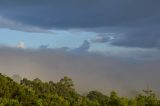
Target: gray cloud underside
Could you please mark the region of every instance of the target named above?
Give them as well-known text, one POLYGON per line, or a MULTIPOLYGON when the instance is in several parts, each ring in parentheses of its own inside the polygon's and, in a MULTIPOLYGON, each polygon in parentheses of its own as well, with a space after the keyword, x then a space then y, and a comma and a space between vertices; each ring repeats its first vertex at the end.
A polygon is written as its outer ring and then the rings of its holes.
POLYGON ((134 29, 133 31, 129 31, 120 35, 121 34, 117 35, 116 34, 108 36, 109 35, 103 36, 105 35, 99 35, 99 37, 95 37, 93 40, 95 41, 93 42, 102 43, 108 43, 115 46, 130 47, 141 48, 152 49, 150 48, 160 49, 160 32, 159 28, 155 27, 150 28, 150 27, 148 28, 134 29), (110 39, 110 36, 114 38, 112 39, 110 39), (98 38, 100 39, 97 39, 98 38))
POLYGON ((124 35, 117 37, 114 38, 116 39, 111 40, 110 44, 115 45, 128 47, 132 47, 147 48, 155 48, 160 49, 160 30, 156 28, 146 28, 144 29, 138 30, 125 33, 124 35))
POLYGON ((159 75, 160 74, 159 70, 160 62, 156 61, 149 61, 136 63, 128 62, 123 61, 123 60, 88 52, 78 54, 68 51, 56 49, 45 49, 47 50, 39 49, 35 50, 23 49, 19 49, 4 47, 0 47, 0 72, 11 76, 14 74, 18 74, 22 76, 22 77, 26 77, 31 79, 37 77, 47 81, 49 80, 58 81, 61 77, 65 76, 69 76, 75 81, 76 87, 79 91, 84 93, 89 90, 99 90, 106 93, 109 91, 114 90, 118 91, 121 94, 125 95, 132 91, 146 89, 147 86, 156 91, 159 92, 160 88, 158 80, 160 80, 159 75))
POLYGON ((159 8, 160 1, 158 0, 153 1, 149 0, 118 0, 120 1, 114 0, 102 0, 97 2, 96 0, 88 1, 81 0, 81 1, 68 0, 66 1, 53 1, 37 0, 33 1, 23 0, 24 1, 19 0, 16 0, 12 1, 1 1, 0 6, 0 15, 8 19, 10 19, 16 22, 20 22, 26 25, 37 26, 48 29, 53 28, 88 28, 114 26, 136 26, 153 25, 158 24, 159 26, 159 20, 160 16, 159 14, 160 6, 159 8))
POLYGON ((11 1, 7 0, 0 0, 0 27, 11 28, 9 29, 20 30, 30 32, 46 32, 53 29, 80 29, 87 30, 91 29, 92 31, 109 32, 120 32, 124 34, 122 37, 118 35, 114 41, 110 44, 117 46, 131 47, 148 48, 159 48, 159 43, 160 13, 159 15, 160 7, 160 0, 118 0, 102 0, 97 2, 96 0, 88 1, 81 0, 77 1, 73 0, 62 1, 52 0, 48 1, 44 0, 36 0, 32 1, 24 0, 23 1, 19 0, 15 0, 11 1))

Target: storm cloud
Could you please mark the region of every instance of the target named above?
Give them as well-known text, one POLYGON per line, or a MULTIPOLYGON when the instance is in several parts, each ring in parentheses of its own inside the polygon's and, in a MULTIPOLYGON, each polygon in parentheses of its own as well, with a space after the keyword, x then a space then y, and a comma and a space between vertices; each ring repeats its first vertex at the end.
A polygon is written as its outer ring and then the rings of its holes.
POLYGON ((138 30, 129 32, 122 35, 118 37, 114 37, 116 38, 114 39, 110 42, 113 46, 114 45, 129 47, 133 47, 146 48, 153 48, 160 49, 160 33, 159 29, 153 28, 145 28, 147 29, 138 30))
MULTIPOLYGON (((159 48, 159 43, 160 13, 159 15, 160 7, 160 1, 158 0, 118 0, 102 0, 97 2, 96 0, 77 0, 57 1, 49 0, 51 1, 41 0, 36 0, 32 1, 24 0, 23 1, 19 0, 11 0, 13 1, 5 0, 0 0, 0 28, 7 28, 15 30, 19 30, 29 32, 50 32, 50 30, 58 29, 60 30, 75 29, 79 29, 82 31, 91 31, 100 33, 104 32, 105 33, 123 33, 124 36, 117 35, 115 40, 111 41, 110 45, 111 44, 115 46, 133 47, 144 48, 159 48)), ((108 42, 107 40, 103 41, 101 38, 101 43, 108 42)), ((107 37, 102 37, 105 38, 107 37)))
POLYGON ((26 25, 38 27, 46 29, 58 28, 62 29, 63 28, 88 28, 118 26, 125 26, 129 27, 136 26, 142 26, 159 24, 159 17, 160 17, 159 13, 160 7, 159 8, 160 1, 158 0, 153 1, 147 0, 118 0, 120 1, 114 0, 102 0, 97 2, 96 0, 88 1, 81 0, 79 1, 72 0, 62 1, 50 1, 40 0, 30 1, 26 0, 20 1, 22 0, 4 1, 2 0, 0 4, 0 16, 9 20, 11 20, 16 23, 20 23, 26 25))

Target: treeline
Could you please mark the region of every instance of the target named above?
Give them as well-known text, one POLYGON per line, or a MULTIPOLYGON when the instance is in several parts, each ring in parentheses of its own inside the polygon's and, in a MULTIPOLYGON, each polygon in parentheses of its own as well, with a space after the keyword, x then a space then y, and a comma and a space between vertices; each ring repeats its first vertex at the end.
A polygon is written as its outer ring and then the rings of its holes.
POLYGON ((62 78, 60 81, 56 83, 51 81, 47 82, 44 82, 37 78, 33 80, 32 81, 25 78, 20 81, 20 83, 18 83, 14 81, 9 77, 0 74, 0 106, 160 106, 160 101, 152 91, 147 90, 133 98, 129 98, 123 97, 118 96, 116 92, 111 92, 109 96, 105 95, 98 91, 90 91, 86 96, 78 94, 74 88, 74 86, 73 82, 70 78, 66 77, 62 78))

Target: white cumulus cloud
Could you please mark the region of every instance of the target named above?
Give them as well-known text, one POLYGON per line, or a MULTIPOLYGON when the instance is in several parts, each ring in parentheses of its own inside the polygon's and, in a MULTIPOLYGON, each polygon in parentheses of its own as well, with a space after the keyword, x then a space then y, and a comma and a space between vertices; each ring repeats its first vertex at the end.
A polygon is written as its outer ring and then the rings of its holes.
POLYGON ((21 48, 24 49, 25 47, 25 43, 22 41, 21 40, 17 46, 17 48, 21 48))

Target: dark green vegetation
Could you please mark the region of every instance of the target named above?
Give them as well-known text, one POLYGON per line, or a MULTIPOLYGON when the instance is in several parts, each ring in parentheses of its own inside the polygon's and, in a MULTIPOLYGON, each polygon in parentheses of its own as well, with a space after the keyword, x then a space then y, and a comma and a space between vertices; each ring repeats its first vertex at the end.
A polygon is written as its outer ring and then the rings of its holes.
POLYGON ((133 98, 120 97, 115 93, 117 92, 111 92, 109 96, 105 95, 100 92, 96 91, 91 91, 85 96, 83 96, 79 94, 75 91, 73 82, 70 78, 66 77, 62 78, 59 82, 55 83, 51 81, 47 82, 43 82, 39 79, 37 78, 32 81, 25 78, 21 80, 20 84, 17 83, 10 78, 1 74, 0 75, 0 106, 160 106, 160 101, 155 95, 152 91, 143 91, 143 93, 138 95, 137 96, 133 98))

